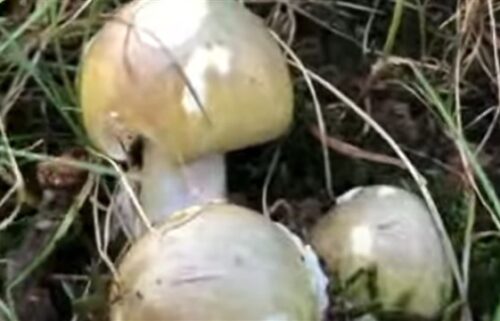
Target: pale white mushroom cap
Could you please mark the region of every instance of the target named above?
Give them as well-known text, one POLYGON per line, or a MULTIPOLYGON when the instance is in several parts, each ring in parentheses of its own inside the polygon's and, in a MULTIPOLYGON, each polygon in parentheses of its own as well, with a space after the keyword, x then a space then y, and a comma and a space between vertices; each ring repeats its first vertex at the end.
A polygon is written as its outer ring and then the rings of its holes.
POLYGON ((326 294, 326 279, 319 266, 317 257, 302 242, 283 227, 273 223, 261 215, 245 208, 224 204, 213 204, 181 214, 177 214, 155 232, 151 232, 139 240, 128 252, 118 267, 122 280, 112 291, 111 321, 138 320, 251 320, 273 321, 320 320, 327 303, 326 294))
POLYGON ((452 274, 446 259, 443 246, 428 210, 418 197, 402 189, 390 186, 368 186, 354 189, 339 197, 337 206, 318 222, 312 233, 312 243, 316 251, 326 262, 329 269, 342 285, 346 285, 349 280, 355 280, 347 289, 345 294, 354 304, 365 305, 376 302, 380 303, 383 311, 390 312, 398 312, 426 317, 435 317, 449 300, 452 288, 452 274))

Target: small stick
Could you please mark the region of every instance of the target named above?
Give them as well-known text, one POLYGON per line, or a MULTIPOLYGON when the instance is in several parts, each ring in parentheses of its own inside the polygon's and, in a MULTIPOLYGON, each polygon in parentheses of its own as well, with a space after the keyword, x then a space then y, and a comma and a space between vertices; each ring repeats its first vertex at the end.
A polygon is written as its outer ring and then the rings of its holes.
MULTIPOLYGON (((337 152, 344 155, 359 159, 362 159, 378 163, 386 164, 395 166, 405 170, 407 169, 404 163, 400 160, 396 158, 381 154, 364 150, 358 147, 340 140, 331 136, 324 136, 325 142, 328 147, 337 152)), ((322 137, 317 127, 313 125, 309 128, 314 137, 321 141, 322 137)))

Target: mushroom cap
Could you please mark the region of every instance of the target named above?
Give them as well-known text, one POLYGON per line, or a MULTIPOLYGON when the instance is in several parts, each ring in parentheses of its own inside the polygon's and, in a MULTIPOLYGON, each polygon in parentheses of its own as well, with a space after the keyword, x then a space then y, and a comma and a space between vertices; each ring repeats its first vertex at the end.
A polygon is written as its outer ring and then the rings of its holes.
POLYGON ((310 248, 306 247, 280 225, 275 224, 256 212, 237 206, 225 204, 209 204, 190 213, 177 214, 157 230, 146 235, 133 245, 119 265, 120 283, 112 289, 111 321, 134 320, 320 320, 322 311, 326 304, 326 280, 320 269, 318 260, 310 248))
POLYGON ((79 81, 80 96, 84 124, 90 137, 100 149, 119 160, 126 157, 123 147, 129 144, 131 139, 139 135, 163 149, 175 160, 187 161, 205 154, 225 152, 268 141, 282 135, 288 128, 292 120, 293 108, 293 95, 289 71, 281 51, 261 20, 236 1, 191 0, 175 1, 135 0, 116 12, 114 19, 109 20, 87 46, 80 66, 79 81))
POLYGON ((450 297, 452 288, 452 274, 446 259, 443 246, 427 209, 420 199, 407 191, 390 186, 372 186, 353 189, 338 199, 338 205, 319 221, 312 232, 312 244, 319 256, 324 259, 328 268, 342 285, 346 287, 345 296, 357 305, 380 304, 381 311, 431 318, 440 313, 450 297))

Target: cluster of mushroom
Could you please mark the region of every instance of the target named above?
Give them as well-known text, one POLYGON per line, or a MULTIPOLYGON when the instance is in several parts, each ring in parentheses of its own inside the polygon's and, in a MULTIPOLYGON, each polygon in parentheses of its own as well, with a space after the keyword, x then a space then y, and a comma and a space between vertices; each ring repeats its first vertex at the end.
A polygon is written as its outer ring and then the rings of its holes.
MULTIPOLYGON (((85 51, 79 81, 83 120, 89 136, 98 148, 118 160, 125 160, 134 141, 140 139, 143 143, 140 203, 154 229, 147 229, 136 216, 127 216, 126 227, 138 238, 119 263, 120 278, 111 291, 110 318, 115 321, 128 320, 322 320, 327 305, 326 280, 314 251, 284 227, 255 212, 227 203, 224 153, 275 139, 289 129, 293 113, 293 96, 290 76, 282 53, 263 23, 235 0, 135 0, 121 8, 93 39, 85 51)), ((382 308, 388 310, 407 309, 413 314, 431 317, 438 313, 451 288, 449 273, 438 237, 423 205, 413 196, 391 187, 373 187, 349 193, 313 231, 312 244, 340 283, 349 283, 355 270, 376 268, 377 280, 375 285, 382 308)), ((367 290, 373 283, 359 282, 347 293, 354 304, 364 304, 373 299, 367 290)))

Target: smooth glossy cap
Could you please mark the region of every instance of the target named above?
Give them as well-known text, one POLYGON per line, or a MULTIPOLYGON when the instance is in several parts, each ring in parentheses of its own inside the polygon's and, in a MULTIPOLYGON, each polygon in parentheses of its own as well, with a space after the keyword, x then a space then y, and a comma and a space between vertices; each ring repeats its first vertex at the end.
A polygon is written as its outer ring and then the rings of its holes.
POLYGON ((186 161, 213 152, 224 152, 264 142, 276 138, 285 132, 291 123, 293 111, 293 97, 290 77, 284 56, 261 20, 236 1, 198 0, 166 1, 150 0, 136 0, 125 6, 108 22, 89 44, 84 54, 79 79, 81 103, 84 123, 90 137, 97 146, 115 158, 123 159, 125 155, 122 146, 139 134, 171 155, 176 160, 186 161), (188 78, 191 87, 185 83, 188 78))
POLYGON ((427 209, 420 199, 407 191, 390 186, 372 186, 353 189, 339 198, 337 206, 318 222, 312 233, 312 244, 319 256, 325 260, 328 267, 344 286, 350 284, 345 293, 354 304, 365 305, 380 303, 382 311, 400 313, 432 318, 438 314, 449 300, 452 288, 452 275, 445 256, 443 246, 427 209))
POLYGON ((150 233, 142 238, 130 249, 118 267, 123 282, 113 288, 111 312, 111 321, 138 320, 266 320, 270 321, 299 320, 320 320, 326 293, 325 284, 321 284, 324 274, 316 275, 319 265, 316 257, 312 260, 302 244, 279 226, 255 212, 238 206, 223 204, 212 204, 191 213, 175 216, 155 232, 150 233))

